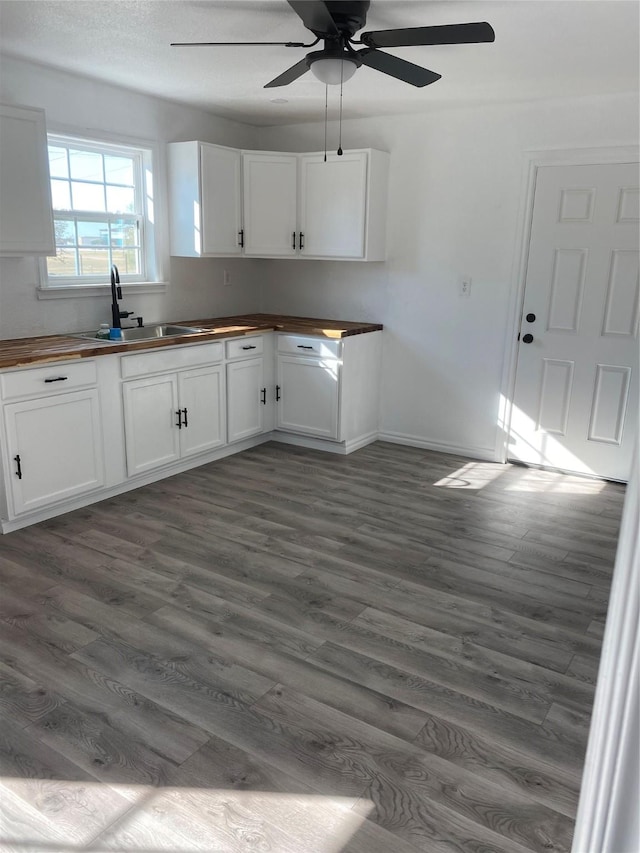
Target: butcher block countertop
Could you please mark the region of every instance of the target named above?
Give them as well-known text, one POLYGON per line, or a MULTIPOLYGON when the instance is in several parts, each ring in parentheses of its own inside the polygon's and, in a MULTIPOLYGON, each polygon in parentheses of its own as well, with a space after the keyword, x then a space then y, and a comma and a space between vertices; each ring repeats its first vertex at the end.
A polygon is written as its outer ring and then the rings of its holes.
POLYGON ((85 358, 114 353, 123 353, 161 347, 207 342, 214 339, 254 334, 263 331, 274 331, 316 335, 335 339, 382 330, 383 326, 376 324, 258 313, 219 318, 183 320, 177 321, 176 325, 193 326, 206 330, 201 333, 121 343, 87 340, 66 335, 0 340, 0 368, 20 367, 35 364, 85 358))

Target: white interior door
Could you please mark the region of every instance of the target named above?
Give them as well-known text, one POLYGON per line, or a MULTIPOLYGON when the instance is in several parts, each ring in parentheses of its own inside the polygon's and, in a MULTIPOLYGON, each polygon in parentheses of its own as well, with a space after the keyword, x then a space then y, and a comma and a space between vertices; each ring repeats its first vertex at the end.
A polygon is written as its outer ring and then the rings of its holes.
POLYGON ((510 459, 624 481, 628 479, 638 418, 639 180, 637 163, 584 166, 543 166, 538 169, 535 192, 508 454, 510 459))

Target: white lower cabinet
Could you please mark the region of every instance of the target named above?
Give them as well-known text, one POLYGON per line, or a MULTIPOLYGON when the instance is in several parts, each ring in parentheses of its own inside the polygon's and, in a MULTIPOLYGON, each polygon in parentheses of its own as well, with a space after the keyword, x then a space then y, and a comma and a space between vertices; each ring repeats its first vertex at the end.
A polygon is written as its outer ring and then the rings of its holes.
POLYGON ((80 391, 38 398, 6 405, 4 410, 10 487, 14 514, 20 514, 101 488, 104 481, 102 438, 98 393, 96 389, 80 391))
MULTIPOLYGON (((379 383, 381 352, 381 332, 374 332, 340 339, 306 335, 277 334, 276 429, 287 435, 288 443, 296 443, 296 436, 340 442, 340 452, 349 452, 374 440, 378 431, 379 383)), ((321 447, 321 443, 311 445, 321 447)))
POLYGON ((0 527, 4 533, 131 488, 130 478, 139 476, 143 484, 261 443, 265 438, 347 454, 377 438, 381 339, 380 331, 335 339, 328 335, 279 333, 252 334, 213 342, 163 348, 0 371, 0 475, 0 527))
POLYGON ((192 455, 221 446, 225 443, 224 422, 224 386, 222 364, 123 382, 123 395, 125 438, 128 476, 134 476, 192 455))

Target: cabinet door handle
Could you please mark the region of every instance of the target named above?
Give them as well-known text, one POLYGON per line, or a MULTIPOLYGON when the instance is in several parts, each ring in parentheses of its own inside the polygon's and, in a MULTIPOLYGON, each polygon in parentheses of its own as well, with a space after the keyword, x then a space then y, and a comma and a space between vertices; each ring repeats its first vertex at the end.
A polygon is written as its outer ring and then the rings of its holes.
POLYGON ((51 383, 61 381, 65 381, 69 378, 66 376, 56 376, 58 377, 53 377, 45 378, 44 381, 46 383, 51 383))
POLYGON ((188 415, 187 408, 185 407, 181 410, 184 414, 184 427, 187 428, 188 426, 188 415))
POLYGON ((296 233, 294 230, 292 233, 292 248, 295 252, 296 248, 296 233))
POLYGON ((175 413, 178 419, 176 424, 175 424, 180 430, 182 427, 182 410, 178 409, 175 413))
POLYGON ((254 345, 244 345, 246 346, 242 346, 242 350, 251 350, 256 349, 256 346, 254 345))
POLYGON ((239 240, 238 241, 240 247, 243 248, 244 246, 244 229, 241 229, 238 233, 239 240))
POLYGON ((299 348, 307 350, 313 350, 314 348, 313 346, 309 345, 297 345, 297 348, 299 348))
POLYGON ((303 232, 299 232, 299 249, 302 250, 304 249, 304 236, 305 236, 303 232))
POLYGON ((279 401, 281 399, 280 390, 281 386, 277 385, 276 386, 276 398, 275 396, 276 401, 279 401))
POLYGON ((266 395, 267 391, 266 387, 261 390, 261 401, 263 405, 266 405, 266 395))
POLYGON ((14 458, 17 467, 15 473, 18 478, 18 479, 22 479, 21 461, 20 456, 18 453, 14 458))

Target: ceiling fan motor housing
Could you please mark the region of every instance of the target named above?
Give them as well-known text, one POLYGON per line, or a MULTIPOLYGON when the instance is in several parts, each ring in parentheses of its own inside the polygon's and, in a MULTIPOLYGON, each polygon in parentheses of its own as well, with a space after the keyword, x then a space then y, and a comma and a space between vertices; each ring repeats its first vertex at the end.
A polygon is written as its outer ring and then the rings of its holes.
MULTIPOLYGON (((370 0, 332 0, 326 0, 325 4, 337 28, 344 39, 352 38, 354 34, 364 27, 366 23, 366 19, 370 4, 370 0)), ((329 34, 314 30, 315 35, 321 38, 326 39, 329 34)))

